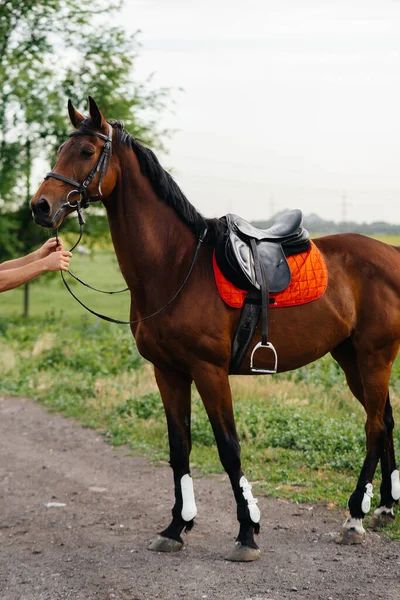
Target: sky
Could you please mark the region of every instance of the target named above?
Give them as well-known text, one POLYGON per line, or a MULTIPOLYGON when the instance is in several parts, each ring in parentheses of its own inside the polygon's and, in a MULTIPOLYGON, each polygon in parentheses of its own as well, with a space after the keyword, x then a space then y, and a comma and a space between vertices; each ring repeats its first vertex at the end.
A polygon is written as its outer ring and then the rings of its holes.
POLYGON ((118 20, 130 31, 140 30, 141 51, 135 67, 135 78, 140 82, 154 72, 153 85, 173 87, 174 107, 162 116, 161 124, 176 131, 167 143, 169 155, 159 157, 166 168, 172 168, 176 179, 191 202, 206 216, 219 216, 227 212, 236 212, 248 219, 265 219, 278 210, 299 207, 307 214, 314 212, 327 219, 365 221, 384 220, 400 224, 400 0, 329 0, 126 0, 126 5, 118 20))

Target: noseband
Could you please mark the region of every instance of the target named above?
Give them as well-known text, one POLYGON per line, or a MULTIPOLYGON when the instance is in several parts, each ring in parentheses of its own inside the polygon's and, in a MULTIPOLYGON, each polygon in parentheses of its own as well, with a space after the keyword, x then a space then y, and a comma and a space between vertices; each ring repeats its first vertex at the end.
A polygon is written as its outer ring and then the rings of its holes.
POLYGON ((101 186, 104 177, 107 173, 110 164, 112 153, 112 126, 108 123, 109 129, 107 136, 91 129, 82 129, 74 131, 68 135, 70 137, 80 135, 93 135, 105 141, 100 156, 84 181, 81 183, 52 171, 47 173, 44 179, 53 178, 68 184, 75 188, 68 193, 63 207, 75 208, 78 212, 79 221, 83 220, 81 212, 81 208, 87 208, 92 198, 103 197, 101 186), (95 177, 99 172, 98 190, 98 194, 88 195, 88 187, 95 177), (76 193, 79 197, 75 204, 71 204, 69 198, 76 193))

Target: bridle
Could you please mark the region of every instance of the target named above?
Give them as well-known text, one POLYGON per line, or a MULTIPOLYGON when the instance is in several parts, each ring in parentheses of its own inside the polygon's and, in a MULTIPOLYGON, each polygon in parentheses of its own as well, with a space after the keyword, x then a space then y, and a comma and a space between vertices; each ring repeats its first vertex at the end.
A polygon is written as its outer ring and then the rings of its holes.
POLYGON ((78 217, 82 208, 87 208, 92 198, 103 197, 101 186, 104 176, 107 174, 111 159, 112 153, 112 134, 113 130, 112 126, 108 123, 109 129, 107 136, 91 129, 80 129, 70 133, 69 137, 80 135, 93 135, 105 141, 98 159, 86 178, 82 183, 76 181, 63 175, 56 173, 52 171, 47 173, 44 179, 54 178, 70 185, 76 188, 67 193, 66 201, 61 208, 67 206, 77 209, 78 217), (98 194, 92 195, 88 195, 88 187, 95 177, 99 172, 98 190, 98 194), (69 199, 72 194, 76 194, 80 197, 75 204, 71 204, 69 199))
MULTIPOLYGON (((75 188, 67 194, 65 203, 59 209, 67 207, 76 210, 80 229, 79 236, 77 241, 70 250, 71 252, 77 247, 83 236, 83 228, 86 223, 82 213, 82 209, 87 208, 92 200, 99 197, 103 197, 101 186, 104 176, 107 174, 111 159, 112 153, 112 134, 113 130, 112 126, 108 123, 109 129, 107 136, 91 129, 79 129, 69 134, 69 137, 80 135, 93 135, 105 141, 102 150, 98 159, 86 178, 83 183, 77 181, 52 171, 47 173, 44 179, 54 178, 70 185, 75 188), (88 194, 88 187, 95 177, 99 172, 98 189, 98 194, 88 194), (75 204, 71 204, 70 196, 76 193, 79 197, 75 204)), ((63 271, 60 271, 62 280, 68 291, 77 302, 89 312, 99 318, 113 323, 130 325, 145 321, 159 314, 175 300, 186 284, 193 270, 195 264, 202 244, 206 236, 208 230, 207 225, 203 232, 198 238, 196 249, 187 274, 182 284, 172 298, 163 306, 153 313, 140 319, 129 321, 121 321, 94 311, 82 302, 74 293, 65 279, 63 271)), ((111 294, 121 293, 129 290, 129 287, 115 291, 107 291, 98 289, 86 283, 78 277, 68 270, 69 274, 80 283, 89 288, 100 293, 111 294)), ((56 232, 57 243, 59 230, 57 227, 56 232)))

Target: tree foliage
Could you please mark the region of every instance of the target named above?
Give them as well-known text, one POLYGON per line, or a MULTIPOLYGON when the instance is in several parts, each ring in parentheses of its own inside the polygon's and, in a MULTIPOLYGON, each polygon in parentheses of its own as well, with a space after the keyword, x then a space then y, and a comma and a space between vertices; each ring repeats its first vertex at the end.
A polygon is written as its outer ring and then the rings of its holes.
MULTIPOLYGON (((121 9, 124 0, 92 0, 88 5, 71 0, 3 0, 0 4, 0 262, 30 251, 46 238, 48 233, 33 224, 28 204, 32 192, 31 187, 32 172, 39 159, 54 162, 57 147, 65 140, 70 127, 67 116, 67 97, 82 109, 91 94, 107 116, 123 120, 130 132, 153 146, 162 146, 163 131, 157 126, 158 114, 165 106, 168 93, 166 89, 150 90, 149 81, 138 83, 132 77, 139 46, 136 34, 131 36, 122 28, 110 25, 116 12, 121 9)), ((104 234, 104 218, 92 219, 91 227, 86 230, 104 234)))
POLYGON ((136 35, 128 35, 124 29, 109 25, 115 12, 121 8, 121 0, 92 0, 88 9, 73 0, 7 0, 0 5, 0 200, 17 206, 30 195, 29 184, 32 166, 45 149, 46 158, 54 160, 55 150, 64 139, 69 129, 65 100, 69 97, 81 107, 90 93, 107 113, 112 108, 112 115, 124 120, 129 130, 148 143, 160 145, 163 132, 158 130, 156 120, 149 115, 159 113, 164 106, 168 90, 149 91, 147 83, 136 83, 131 77, 139 46, 136 35), (20 194, 24 183, 26 193, 20 194), (27 149, 28 139, 30 143, 29 155, 27 149))

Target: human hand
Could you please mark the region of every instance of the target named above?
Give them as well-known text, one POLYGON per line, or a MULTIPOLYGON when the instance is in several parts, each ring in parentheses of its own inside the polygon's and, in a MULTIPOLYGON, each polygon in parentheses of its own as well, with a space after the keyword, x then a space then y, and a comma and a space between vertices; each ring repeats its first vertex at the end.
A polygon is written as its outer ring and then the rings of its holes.
POLYGON ((57 242, 57 238, 49 238, 43 245, 43 246, 36 251, 38 259, 44 258, 48 256, 52 253, 56 251, 64 251, 64 246, 62 241, 59 237, 57 242))
POLYGON ((41 260, 45 261, 44 262, 44 266, 46 271, 56 271, 60 270, 64 271, 68 271, 69 265, 70 260, 72 256, 71 252, 63 250, 59 250, 61 251, 53 252, 41 260))

